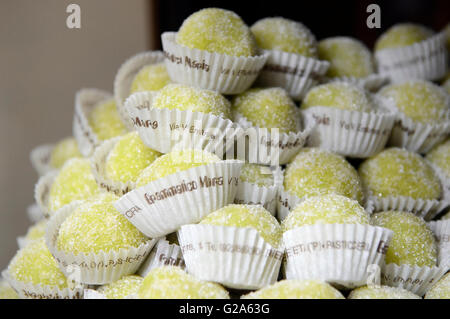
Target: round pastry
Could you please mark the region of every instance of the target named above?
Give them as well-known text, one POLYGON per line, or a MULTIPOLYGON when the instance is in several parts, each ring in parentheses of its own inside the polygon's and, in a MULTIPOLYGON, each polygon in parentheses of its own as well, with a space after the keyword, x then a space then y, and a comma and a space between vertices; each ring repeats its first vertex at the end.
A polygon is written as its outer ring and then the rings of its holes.
POLYGON ((7 299, 19 299, 19 297, 16 291, 4 280, 0 280, 0 300, 7 299))
POLYGON ((153 181, 178 172, 192 168, 220 161, 220 158, 213 154, 205 151, 189 149, 191 150, 176 150, 161 156, 154 161, 146 168, 142 172, 137 180, 137 187, 143 186, 153 181))
POLYGON ((401 23, 390 27, 387 31, 382 34, 375 44, 375 51, 392 48, 397 48, 409 46, 427 39, 433 35, 433 31, 421 25, 409 23, 401 23))
POLYGON ((243 299, 345 299, 339 291, 327 283, 315 280, 283 280, 241 297, 243 299))
POLYGON ((96 135, 99 140, 106 140, 118 136, 125 134, 127 131, 123 123, 120 118, 114 98, 101 102, 95 106, 88 116, 89 124, 93 131, 96 135))
POLYGON ((242 167, 240 177, 240 181, 250 183, 262 187, 271 187, 274 183, 274 177, 271 169, 267 166, 249 163, 245 163, 242 167))
POLYGON ((282 225, 284 232, 293 229, 307 225, 322 224, 370 224, 370 219, 368 214, 364 209, 356 200, 353 200, 344 196, 333 194, 317 196, 307 198, 296 206, 283 221, 282 225))
POLYGON ((448 139, 443 142, 435 146, 426 156, 425 158, 440 169, 445 175, 447 179, 450 179, 450 138, 446 138, 448 139))
POLYGON ((151 64, 143 67, 136 75, 131 83, 130 94, 138 92, 147 91, 156 91, 162 89, 166 85, 170 83, 171 81, 169 76, 164 62, 161 63, 151 64))
POLYGON ((254 228, 264 240, 272 246, 276 248, 280 246, 281 242, 282 232, 281 228, 277 220, 265 209, 259 205, 245 205, 231 204, 220 209, 206 216, 199 224, 244 228, 254 228))
POLYGON ((107 178, 111 179, 111 180, 125 183, 129 181, 135 182, 144 169, 148 167, 153 162, 162 154, 146 146, 136 131, 123 135, 118 142, 114 146, 107 157, 105 170, 107 178))
POLYGON ((123 299, 133 294, 137 293, 143 281, 142 277, 134 275, 127 275, 116 281, 106 285, 100 287, 97 291, 102 294, 108 299, 123 299))
POLYGON ((110 193, 103 193, 95 197, 82 203, 64 220, 59 229, 56 244, 59 250, 76 255, 80 253, 88 254, 91 253, 107 252, 112 250, 117 251, 123 248, 137 247, 148 239, 121 214, 117 211, 113 204, 118 198, 110 193))
POLYGON ((100 189, 96 182, 91 169, 90 159, 74 158, 67 161, 61 169, 55 179, 50 188, 48 203, 50 211, 54 212, 65 205, 73 201, 78 200, 86 199, 99 193, 100 189))
POLYGON ((361 203, 363 199, 363 194, 361 182, 356 171, 342 156, 317 148, 305 148, 301 150, 287 167, 284 174, 284 190, 295 195, 299 198, 310 196, 322 195, 334 193, 358 200, 361 203))
POLYGON ((384 197, 393 196, 403 196, 410 197, 414 199, 439 199, 441 195, 441 186, 438 178, 428 163, 418 154, 399 148, 389 148, 364 161, 360 166, 358 170, 364 186, 369 193, 374 196, 384 197))
POLYGON ((450 299, 450 273, 448 273, 445 275, 435 284, 428 290, 424 298, 427 299, 450 299))
POLYGON ((198 112, 215 115, 224 118, 230 118, 230 102, 223 96, 219 93, 213 91, 180 84, 169 84, 160 90, 153 100, 152 107, 161 109, 165 108, 170 109, 177 109, 183 111, 188 110, 194 112, 198 112))
POLYGON ((43 238, 45 236, 45 232, 47 223, 47 219, 43 219, 29 228, 25 236, 25 240, 30 241, 31 241, 43 238))
POLYGON ((72 158, 78 157, 82 157, 76 139, 72 137, 68 137, 58 142, 53 149, 51 153, 50 160, 50 164, 53 168, 60 169, 66 161, 72 158))
POLYGON ((361 41, 348 37, 334 37, 321 40, 318 44, 318 53, 319 59, 329 61, 330 65, 326 75, 329 77, 348 77, 363 78, 375 73, 375 67, 372 55, 370 51, 361 41))
POLYGON ((308 92, 301 106, 301 109, 305 109, 316 106, 320 106, 331 107, 344 110, 364 112, 370 112, 373 108, 372 104, 365 90, 354 84, 343 82, 334 82, 330 83, 324 84, 315 87, 308 92))
POLYGON ((298 132, 301 128, 297 108, 287 92, 281 88, 253 88, 234 97, 232 101, 232 110, 235 121, 237 121, 239 116, 242 116, 254 126, 261 128, 278 128, 281 133, 298 132))
POLYGON ((231 11, 215 8, 207 8, 196 12, 190 15, 183 23, 176 36, 176 42, 181 45, 191 48, 196 49, 233 56, 252 56, 256 54, 257 48, 254 38, 248 27, 238 15, 231 11))
POLYGON ((428 227, 425 221, 421 218, 409 212, 387 211, 374 214, 371 221, 373 225, 391 229, 394 233, 388 248, 385 259, 387 264, 392 263, 399 265, 405 264, 413 266, 416 265, 420 267, 426 266, 431 267, 435 266, 437 262, 437 251, 436 242, 433 233, 428 227))
POLYGON ((143 299, 229 299, 229 295, 227 291, 218 284, 199 280, 183 271, 181 268, 172 266, 166 266, 164 267, 156 268, 151 270, 144 279, 138 292, 138 298, 143 299))
POLYGON ((374 286, 365 286, 357 288, 352 291, 348 297, 348 299, 422 299, 419 296, 409 291, 402 288, 396 287, 382 286, 378 286, 372 285, 374 286))
POLYGON ((255 37, 258 47, 268 50, 274 50, 299 54, 308 57, 317 57, 317 48, 315 38, 309 29, 301 23, 280 17, 272 17, 259 20, 251 26, 251 31, 255 37))

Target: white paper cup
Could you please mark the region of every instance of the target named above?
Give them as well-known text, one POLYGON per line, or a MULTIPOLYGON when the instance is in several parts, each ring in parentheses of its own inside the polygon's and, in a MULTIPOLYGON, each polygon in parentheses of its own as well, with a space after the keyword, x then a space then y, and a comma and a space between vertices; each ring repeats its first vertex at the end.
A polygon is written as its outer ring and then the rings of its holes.
POLYGON ((49 217, 54 213, 49 210, 49 197, 51 186, 55 179, 58 174, 58 171, 50 171, 50 172, 40 177, 34 188, 34 197, 37 204, 45 219, 49 217))
POLYGON ((27 207, 27 215, 32 223, 36 223, 45 218, 44 217, 44 216, 41 209, 40 208, 35 202, 27 207))
POLYGON ((182 225, 196 223, 208 214, 233 202, 239 181, 240 170, 243 164, 241 161, 227 160, 191 168, 153 181, 126 194, 115 203, 115 207, 144 234, 151 238, 156 238, 164 236, 178 230, 182 225))
POLYGON ((137 54, 131 57, 121 65, 115 77, 114 84, 114 96, 119 114, 123 122, 129 130, 133 130, 133 125, 124 106, 125 99, 130 95, 131 86, 135 77, 144 66, 153 64, 162 63, 164 60, 164 54, 160 51, 145 51, 137 54))
POLYGON ((149 239, 137 247, 121 248, 120 250, 102 251, 98 253, 80 254, 67 253, 58 249, 56 244, 59 230, 61 225, 64 221, 79 205, 81 201, 77 201, 63 207, 54 214, 50 219, 48 223, 45 237, 46 243, 50 251, 58 263, 61 270, 68 278, 72 278, 77 282, 92 285, 101 285, 110 283, 115 281, 126 275, 134 274, 145 259, 156 242, 156 239, 149 239))
POLYGON ((437 240, 439 254, 438 255, 438 264, 442 267, 447 267, 448 271, 450 268, 450 220, 440 220, 428 222, 428 225, 433 232, 437 240))
POLYGON ((406 47, 385 49, 375 52, 375 61, 376 59, 379 74, 389 76, 392 82, 400 82, 405 80, 409 80, 413 78, 417 79, 436 80, 443 78, 445 76, 447 67, 447 60, 446 37, 444 31, 425 40, 406 47))
POLYGON ((182 226, 178 233, 180 243, 188 272, 200 279, 217 282, 229 288, 242 289, 258 289, 276 282, 278 276, 283 254, 283 250, 272 247, 252 228, 243 228, 199 224, 182 226))
POLYGON ((283 186, 281 186, 278 193, 277 204, 277 217, 280 222, 284 220, 286 218, 290 211, 294 209, 303 199, 298 197, 295 195, 289 192, 285 191, 283 186))
POLYGON ((75 109, 73 123, 73 134, 78 144, 81 154, 86 157, 90 156, 94 150, 101 142, 90 126, 88 119, 90 113, 96 105, 113 97, 109 92, 96 89, 80 89, 75 96, 75 109))
POLYGON ((281 87, 288 91, 291 97, 296 100, 301 100, 309 89, 318 84, 321 77, 325 75, 330 65, 328 61, 322 61, 314 58, 310 58, 299 54, 286 52, 275 50, 263 50, 264 53, 268 55, 268 59, 257 80, 257 85, 265 87, 281 87))
POLYGON ((436 174, 440 180, 442 186, 442 190, 443 194, 442 196, 443 200, 448 202, 450 206, 450 179, 442 169, 430 161, 425 158, 425 159, 428 163, 434 170, 436 174))
POLYGON ((51 155, 54 148, 54 144, 43 144, 45 145, 40 145, 36 147, 31 151, 30 156, 30 160, 33 167, 40 176, 44 175, 49 172, 55 169, 51 164, 51 155))
POLYGON ((366 284, 370 276, 369 268, 373 265, 381 266, 393 232, 385 228, 368 225, 352 224, 315 224, 301 227, 285 232, 283 238, 286 251, 286 279, 316 279, 339 285, 348 288, 355 288, 366 284))
POLYGON ((248 57, 239 57, 205 51, 206 50, 193 49, 177 44, 175 40, 176 32, 164 32, 161 36, 167 70, 172 81, 179 83, 190 85, 219 92, 223 94, 238 94, 248 89, 256 79, 268 58, 267 54, 248 57))
POLYGON ((357 85, 371 92, 375 92, 379 90, 382 86, 386 85, 389 81, 389 77, 385 75, 376 74, 372 74, 364 78, 348 77, 340 77, 330 78, 326 77, 321 81, 325 83, 338 82, 344 82, 352 84, 357 85))

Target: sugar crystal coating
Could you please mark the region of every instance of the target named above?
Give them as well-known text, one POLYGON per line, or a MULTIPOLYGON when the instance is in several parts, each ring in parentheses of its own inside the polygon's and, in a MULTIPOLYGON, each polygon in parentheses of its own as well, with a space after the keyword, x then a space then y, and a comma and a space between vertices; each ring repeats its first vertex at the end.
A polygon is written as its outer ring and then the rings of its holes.
POLYGON ((361 204, 363 197, 363 193, 360 179, 356 171, 342 156, 317 148, 303 148, 295 157, 290 164, 288 164, 284 174, 284 189, 300 198, 307 196, 323 195, 332 193, 341 195, 358 200, 361 204))
POLYGON ((242 167, 240 176, 240 180, 244 182, 250 183, 262 187, 271 187, 274 183, 274 178, 271 170, 269 167, 262 165, 247 163, 245 163, 242 167))
POLYGON ((296 105, 285 90, 281 88, 253 88, 234 97, 232 101, 232 109, 236 121, 236 112, 244 117, 254 126, 261 128, 278 128, 280 133, 298 132, 301 128, 299 122, 299 116, 296 105))
POLYGON ((59 172, 50 188, 49 197, 49 202, 48 202, 50 211, 54 212, 65 205, 70 203, 73 201, 86 199, 95 195, 100 192, 99 186, 98 186, 92 173, 91 166, 89 159, 73 158, 66 162, 59 172))
POLYGON ((437 257, 437 249, 435 239, 433 233, 428 227, 425 221, 412 213, 395 211, 388 211, 374 214, 371 221, 373 225, 388 228, 394 232, 385 258, 386 264, 393 263, 400 265, 405 264, 413 266, 416 265, 420 267, 426 266, 431 267, 436 265, 437 257))
POLYGON ((16 291, 4 280, 0 280, 0 300, 7 299, 19 299, 19 297, 16 291))
POLYGON ((207 8, 196 12, 189 16, 183 23, 176 36, 176 42, 187 47, 203 50, 214 53, 226 54, 232 56, 251 56, 255 55, 257 50, 255 40, 248 27, 238 15, 231 11, 215 8, 207 8))
POLYGON ((437 145, 426 155, 426 159, 435 165, 444 173, 446 178, 450 179, 450 138, 447 138, 445 141, 437 145))
POLYGON ((153 269, 146 276, 138 292, 138 298, 145 299, 229 299, 229 294, 223 287, 218 284, 199 280, 178 267, 170 266, 166 266, 153 269))
POLYGON ((301 106, 302 109, 305 109, 316 106, 320 106, 331 107, 344 110, 366 112, 370 112, 373 108, 367 92, 363 89, 356 85, 344 82, 330 82, 332 83, 323 84, 312 88, 307 94, 301 106))
POLYGON ((120 139, 114 146, 107 157, 105 170, 107 177, 114 181, 126 182, 129 181, 135 182, 144 169, 148 167, 155 160, 162 154, 146 146, 136 131, 127 134, 120 138, 120 139))
POLYGON ((317 196, 307 198, 296 206, 288 215, 282 224, 284 232, 299 227, 307 225, 322 224, 369 224, 370 219, 368 214, 358 202, 344 196, 333 194, 317 196))
POLYGON ((348 299, 421 299, 419 296, 405 289, 397 287, 382 286, 378 286, 372 285, 374 286, 365 286, 354 289, 349 295, 348 299))
POLYGON ((450 299, 450 272, 445 275, 435 284, 428 290, 424 298, 427 299, 450 299))
POLYGON ((140 69, 134 78, 131 85, 130 94, 137 92, 150 91, 156 91, 162 89, 163 87, 171 82, 171 80, 169 76, 164 62, 160 63, 147 65, 140 69))
POLYGON ((137 293, 143 281, 142 277, 135 275, 129 275, 123 277, 120 279, 111 283, 100 287, 97 291, 103 294, 108 299, 123 299, 128 296, 137 293))
POLYGON ((116 104, 113 98, 106 101, 101 102, 97 104, 91 112, 88 117, 89 124, 93 131, 95 133, 99 140, 104 140, 108 139, 125 134, 127 130, 124 125, 120 118, 116 104))
POLYGON ((399 148, 388 148, 374 156, 365 160, 360 166, 358 171, 361 177, 365 189, 373 195, 381 197, 394 196, 404 196, 411 197, 415 199, 438 199, 441 194, 441 186, 438 178, 429 164, 418 154, 399 148))
POLYGON ((113 204, 118 198, 110 193, 103 193, 95 197, 82 203, 64 220, 59 229, 56 243, 59 250, 69 253, 77 254, 82 253, 88 254, 103 251, 107 252, 112 250, 117 251, 122 248, 137 247, 146 241, 146 237, 121 214, 117 211, 113 204))
POLYGON ((37 223, 31 226, 28 230, 25 236, 25 239, 28 240, 36 240, 44 237, 46 229, 47 221, 45 218, 37 223))
POLYGON ((316 280, 282 280, 280 281, 243 296, 242 299, 345 299, 343 295, 336 289, 327 283, 316 280))
POLYGON ((391 27, 384 33, 377 40, 375 44, 375 51, 391 48, 398 48, 412 45, 419 42, 425 40, 433 35, 433 31, 421 25, 410 23, 401 23, 395 25, 391 27))
POLYGON ((255 37, 256 43, 260 48, 268 50, 275 50, 299 54, 308 57, 317 57, 317 52, 316 41, 314 36, 308 28, 299 22, 279 17, 274 17, 272 18, 265 18, 258 21, 252 25, 251 30, 255 37))
POLYGON ((65 162, 69 159, 77 157, 83 157, 79 150, 77 141, 72 137, 68 137, 58 142, 52 150, 50 158, 50 162, 51 166, 57 169, 61 168, 65 162))

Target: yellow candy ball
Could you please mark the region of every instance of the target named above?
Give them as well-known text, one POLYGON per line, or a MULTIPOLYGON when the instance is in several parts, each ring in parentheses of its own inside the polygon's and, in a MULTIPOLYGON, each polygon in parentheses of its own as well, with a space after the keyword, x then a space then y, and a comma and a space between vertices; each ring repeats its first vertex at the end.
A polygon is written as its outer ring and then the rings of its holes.
POLYGON ((136 75, 133 80, 131 85, 130 94, 137 92, 150 91, 156 91, 162 89, 163 87, 171 82, 171 80, 169 76, 164 62, 162 63, 152 64, 143 67, 136 75))
POLYGON ((25 236, 25 239, 30 241, 39 239, 44 237, 46 229, 47 221, 46 219, 43 219, 29 228, 25 236))
POLYGON ((128 296, 137 293, 143 281, 142 277, 135 275, 127 275, 116 281, 101 287, 96 291, 103 294, 108 299, 123 299, 128 296))
POLYGON ((433 35, 433 31, 421 25, 414 24, 410 23, 400 23, 402 24, 397 24, 391 27, 384 33, 380 37, 375 44, 375 51, 391 48, 398 48, 412 45, 419 42, 425 40, 433 35))
POLYGON ((210 90, 202 89, 180 84, 169 84, 160 90, 153 100, 152 107, 161 109, 163 108, 183 110, 182 111, 188 110, 194 112, 199 112, 213 115, 224 118, 230 118, 230 102, 223 96, 219 93, 210 90))
POLYGON ((123 183, 130 181, 135 182, 144 169, 148 167, 152 163, 162 154, 146 146, 136 131, 127 134, 120 138, 120 139, 114 146, 107 157, 105 171, 108 178, 114 181, 125 182, 123 183))
POLYGON ((69 137, 62 140, 56 144, 51 153, 50 160, 50 165, 54 168, 58 169, 62 167, 66 161, 72 158, 79 157, 83 157, 79 150, 77 141, 73 137, 69 137))
POLYGON ((450 273, 448 273, 445 275, 435 284, 428 290, 424 298, 427 299, 450 299, 450 273))
POLYGON ((390 211, 373 214, 372 218, 372 225, 388 228, 394 232, 385 258, 386 264, 393 263, 398 265, 407 264, 412 266, 416 265, 420 267, 426 266, 431 267, 435 266, 437 261, 437 250, 435 238, 432 231, 428 227, 425 221, 421 218, 409 212, 390 211))
POLYGON ((211 225, 244 228, 254 228, 264 240, 275 248, 279 247, 281 241, 282 233, 281 228, 277 220, 265 209, 261 206, 257 205, 245 205, 231 204, 213 212, 206 216, 199 224, 206 224, 211 225))
POLYGON ((311 107, 318 106, 330 107, 344 110, 364 112, 370 112, 373 108, 368 95, 365 90, 356 85, 344 82, 330 82, 332 83, 323 84, 312 88, 307 94, 301 106, 302 109, 306 109, 311 107))
POLYGON ((266 166, 257 164, 245 163, 242 167, 240 177, 240 181, 254 184, 261 187, 271 187, 274 183, 274 179, 273 174, 270 168, 266 166))
POLYGON ((281 88, 253 88, 234 97, 232 101, 232 110, 236 121, 236 114, 242 115, 254 126, 261 128, 278 128, 280 133, 298 132, 301 128, 299 122, 299 116, 296 105, 285 90, 281 88))
POLYGON ((176 36, 176 42, 186 47, 208 51, 214 53, 224 54, 232 56, 252 56, 256 54, 257 48, 254 38, 248 27, 240 17, 233 12, 227 10, 215 8, 208 8, 196 12, 189 16, 183 23, 176 36))
POLYGON ((444 90, 437 85, 423 80, 412 80, 398 84, 394 84, 384 87, 379 93, 380 96, 386 99, 388 103, 392 103, 401 113, 415 121, 434 124, 433 123, 446 120, 446 116, 443 116, 443 112, 448 112, 450 109, 448 97, 444 90))
POLYGON ((422 298, 407 290, 400 288, 396 287, 382 286, 364 286, 354 289, 349 295, 348 299, 420 299, 422 298))
POLYGON ((169 266, 152 269, 148 274, 147 274, 138 292, 138 298, 143 299, 229 299, 229 295, 227 291, 218 284, 199 280, 183 271, 180 267, 169 266))
POLYGON ((72 253, 76 255, 80 253, 99 253, 101 250, 107 252, 112 250, 117 251, 122 248, 137 247, 146 241, 146 237, 121 214, 117 211, 113 204, 118 198, 111 194, 107 193, 103 193, 95 197, 80 204, 63 222, 60 227, 57 238, 57 248, 67 253, 72 253))
POLYGON ((441 194, 441 186, 438 178, 428 163, 418 154, 399 148, 389 148, 364 161, 360 166, 358 170, 364 186, 372 195, 381 197, 396 196, 404 196, 411 197, 415 199, 438 199, 441 194))
POLYGON ((446 138, 448 139, 437 145, 426 155, 426 159, 428 160, 442 170, 446 177, 450 179, 450 138, 446 138))
POLYGON ((286 231, 307 225, 322 224, 369 224, 370 219, 368 214, 360 204, 356 201, 340 195, 332 194, 319 196, 310 197, 298 204, 288 215, 282 223, 283 230, 286 231))
POLYGON ((191 150, 176 150, 166 154, 158 158, 145 169, 142 172, 137 180, 137 186, 140 187, 160 178, 182 171, 192 168, 220 161, 220 158, 213 154, 205 151, 189 149, 191 150))
POLYGON ((67 279, 60 269, 56 261, 46 246, 44 239, 40 239, 30 243, 18 251, 11 261, 8 267, 9 273, 15 280, 36 285, 40 284, 42 285, 55 286, 62 289, 68 287, 67 279))
POLYGON ((284 189, 300 198, 308 196, 313 196, 329 194, 339 194, 350 198, 355 199, 361 203, 363 198, 363 193, 360 179, 356 171, 342 156, 317 148, 303 148, 286 168, 284 175, 284 189))
POLYGON ((354 77, 359 78, 366 77, 375 72, 375 68, 372 55, 370 51, 361 41, 348 37, 332 37, 320 41, 318 45, 318 51, 319 59, 329 61, 330 65, 326 75, 329 77, 354 77))
POLYGON ((343 295, 336 289, 327 283, 315 280, 283 280, 243 296, 242 299, 345 299, 343 295))
POLYGON ((2 280, 0 282, 0 300, 7 299, 19 299, 19 297, 17 293, 6 281, 2 280))
POLYGON ((66 162, 59 172, 50 188, 49 197, 49 207, 50 211, 54 212, 65 205, 70 203, 73 201, 86 199, 99 193, 100 189, 96 182, 92 173, 90 161, 88 159, 74 158, 66 162))
POLYGON ((91 112, 88 117, 89 124, 93 131, 97 136, 99 140, 104 140, 108 139, 125 134, 127 130, 122 121, 118 112, 116 104, 114 99, 111 99, 97 104, 91 112))
POLYGON ((260 48, 268 50, 275 50, 299 54, 308 57, 317 57, 317 52, 316 41, 314 36, 308 28, 301 23, 280 17, 275 17, 271 18, 265 18, 258 21, 250 28, 255 37, 256 43, 260 48))

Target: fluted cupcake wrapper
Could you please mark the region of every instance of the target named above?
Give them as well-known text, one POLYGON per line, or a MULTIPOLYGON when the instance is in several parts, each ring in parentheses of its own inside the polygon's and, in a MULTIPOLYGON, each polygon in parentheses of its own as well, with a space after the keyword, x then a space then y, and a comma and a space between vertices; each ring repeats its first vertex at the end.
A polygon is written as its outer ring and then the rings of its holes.
POLYGON ((199 279, 217 282, 227 287, 237 289, 258 289, 276 282, 278 276, 283 254, 283 250, 275 248, 265 241, 254 228, 244 228, 198 224, 182 226, 178 233, 179 239, 186 265, 187 271, 199 279))
POLYGON ((292 209, 294 209, 303 199, 298 197, 295 195, 288 192, 281 186, 278 193, 277 200, 277 217, 280 222, 284 220, 292 209))
POLYGON ((309 89, 318 84, 320 79, 327 71, 330 65, 328 61, 323 61, 298 54, 274 50, 263 50, 264 53, 268 55, 267 61, 259 76, 256 81, 257 85, 268 87, 281 87, 285 89, 294 100, 301 100, 309 89))
POLYGON ((27 215, 32 223, 36 223, 45 218, 40 208, 37 203, 36 203, 29 205, 27 208, 27 215))
POLYGON ((164 54, 160 51, 145 51, 137 54, 131 57, 121 65, 115 77, 114 84, 114 96, 119 114, 123 122, 129 130, 133 130, 133 124, 124 105, 125 101, 130 94, 131 86, 135 77, 141 69, 145 66, 153 64, 162 63, 164 60, 164 54))
POLYGON ((428 226, 434 233, 437 240, 439 254, 438 255, 438 264, 442 267, 446 267, 448 271, 450 268, 450 220, 440 220, 428 222, 428 226))
POLYGON ((36 203, 41 211, 44 217, 47 218, 49 217, 54 213, 49 210, 49 195, 51 187, 58 173, 57 171, 50 171, 50 172, 40 177, 34 188, 34 196, 36 203))
POLYGON ((321 81, 325 83, 338 82, 344 82, 352 84, 357 85, 367 90, 372 92, 376 92, 380 88, 385 85, 389 82, 389 77, 385 75, 376 74, 372 74, 364 78, 349 77, 340 77, 330 78, 326 77, 321 81))
POLYGON ((301 111, 306 123, 313 122, 315 126, 308 139, 308 145, 325 149, 349 157, 367 158, 377 153, 383 149, 391 133, 395 118, 394 114, 386 112, 363 112, 344 110, 329 107, 315 106, 301 111))
POLYGON ((393 232, 385 228, 367 225, 353 224, 317 224, 304 226, 285 232, 283 238, 286 251, 286 261, 285 270, 287 279, 315 279, 325 281, 348 288, 355 288, 366 284, 371 278, 370 272, 374 265, 381 266, 393 232))
POLYGON ((83 291, 84 287, 78 284, 74 284, 73 288, 60 288, 56 286, 41 285, 41 284, 36 285, 31 283, 22 282, 15 279, 8 273, 8 269, 2 272, 2 276, 17 293, 20 299, 83 299, 83 291))
POLYGON ((54 148, 54 144, 43 144, 45 145, 40 145, 36 147, 31 151, 30 156, 30 160, 33 167, 40 176, 44 175, 49 172, 56 168, 52 167, 50 162, 51 158, 51 154, 54 148))
POLYGON ((375 52, 375 59, 377 63, 379 74, 389 76, 392 82, 399 82, 415 78, 420 79, 433 80, 437 80, 444 77, 446 73, 447 60, 446 37, 444 31, 433 36, 425 40, 406 47, 384 49, 379 51, 375 52))
POLYGON ((54 214, 50 219, 47 226, 45 238, 46 243, 51 253, 58 263, 61 270, 68 278, 80 283, 92 285, 101 285, 110 283, 119 279, 123 276, 135 273, 145 259, 156 242, 156 239, 149 239, 137 247, 122 248, 118 250, 104 251, 86 254, 80 253, 76 255, 62 251, 57 248, 57 240, 60 227, 64 221, 79 205, 81 201, 77 201, 63 207, 54 214))
POLYGON ((230 148, 234 146, 234 140, 243 134, 243 130, 236 124, 229 120, 210 114, 188 111, 183 111, 176 109, 160 109, 151 107, 152 101, 156 93, 148 91, 133 94, 124 102, 129 115, 143 142, 149 147, 162 153, 167 153, 175 149, 202 149, 217 154, 220 158, 230 148))
POLYGON ((205 50, 194 49, 175 43, 176 32, 164 32, 161 36, 167 70, 171 80, 175 82, 211 90, 224 94, 238 94, 248 89, 253 83, 262 69, 267 59, 267 54, 247 57, 241 56, 232 56, 224 54, 209 52, 205 50))
POLYGON ((442 169, 430 161, 425 158, 425 161, 427 161, 429 165, 433 168, 441 183, 442 189, 442 196, 443 200, 449 203, 450 206, 450 179, 442 169))
POLYGON ((91 158, 92 173, 99 186, 107 191, 115 194, 120 197, 135 188, 136 183, 131 181, 123 182, 116 181, 112 180, 107 176, 106 171, 106 164, 108 156, 111 151, 120 139, 120 137, 116 137, 103 142, 95 149, 94 153, 91 158))
POLYGON ((87 157, 91 155, 95 149, 101 142, 90 126, 88 116, 96 105, 101 102, 112 98, 113 96, 109 93, 105 91, 97 89, 81 89, 76 93, 75 100, 75 109, 73 123, 73 134, 78 144, 79 149, 83 156, 87 157))
POLYGON ((393 287, 399 287, 410 291, 420 296, 423 296, 431 286, 437 282, 447 271, 447 267, 440 267, 436 266, 432 267, 424 267, 405 265, 399 265, 392 263, 383 265, 381 273, 381 284, 393 287))
POLYGON ((155 246, 152 250, 147 258, 141 266, 137 273, 139 276, 145 277, 152 269, 164 266, 177 266, 183 269, 185 268, 185 264, 184 260, 180 246, 175 244, 170 244, 166 239, 162 238, 158 240, 155 246))
POLYGON ((152 238, 158 238, 178 230, 182 225, 196 223, 208 214, 233 202, 239 181, 240 172, 243 162, 232 160, 228 160, 196 167, 175 173, 153 181, 144 186, 137 188, 121 197, 114 205, 124 216, 144 234, 152 238))

